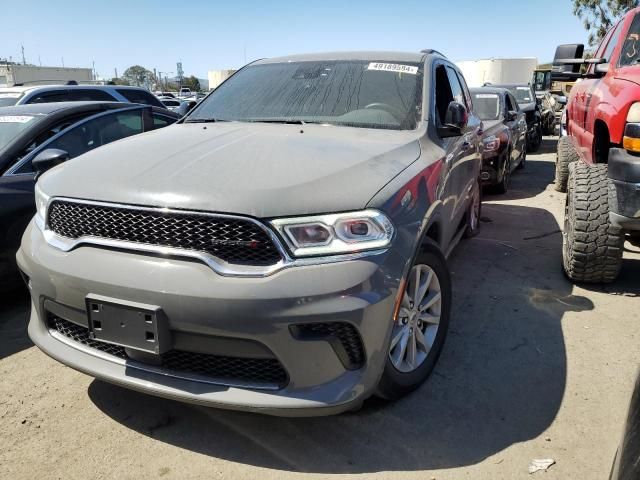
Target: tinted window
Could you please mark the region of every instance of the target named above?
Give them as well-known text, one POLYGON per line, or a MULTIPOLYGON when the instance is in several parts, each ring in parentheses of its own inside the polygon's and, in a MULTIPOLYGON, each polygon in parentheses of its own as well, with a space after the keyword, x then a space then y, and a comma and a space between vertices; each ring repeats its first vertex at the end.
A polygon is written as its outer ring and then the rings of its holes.
POLYGON ((505 96, 505 100, 506 110, 507 112, 517 110, 517 108, 514 108, 514 106, 515 102, 513 101, 512 100, 509 94, 508 94, 506 95, 505 96))
POLYGON ((357 60, 342 61, 314 61, 251 65, 242 69, 221 85, 201 103, 187 121, 212 118, 220 120, 281 122, 300 121, 369 128, 414 129, 419 116, 421 103, 422 64, 404 62, 400 64, 357 60))
POLYGON ((37 122, 39 116, 27 115, 0 115, 0 151, 4 148, 17 136, 23 131, 27 129, 37 122))
POLYGON ((620 35, 622 27, 624 22, 620 21, 614 30, 612 34, 609 42, 602 56, 604 58, 609 62, 611 60, 611 56, 619 40, 620 35))
POLYGON ((128 100, 129 102, 149 105, 163 107, 163 105, 155 96, 148 92, 144 90, 140 89, 117 89, 116 91, 128 100))
POLYGON ((445 67, 441 65, 436 68, 435 75, 435 92, 436 100, 435 102, 437 118, 439 120, 440 126, 446 124, 446 116, 449 104, 454 99, 448 75, 445 67))
POLYGON ((116 99, 105 91, 97 89, 71 89, 69 92, 69 100, 74 101, 116 101, 116 99))
POLYGON ((636 15, 633 20, 626 38, 624 42, 620 56, 619 65, 622 66, 633 65, 637 64, 640 59, 640 15, 636 15))
POLYGON ((165 127, 174 123, 177 120, 170 117, 165 117, 167 116, 157 114, 153 114, 153 130, 165 127))
POLYGON ((476 113, 482 120, 496 120, 500 118, 501 110, 501 103, 498 94, 492 93, 473 93, 473 106, 476 113))
POLYGON ((535 101, 535 96, 532 92, 530 87, 520 86, 522 87, 514 87, 509 89, 513 96, 515 97, 518 104, 525 104, 530 103, 535 101))
MULTIPOLYGON (((59 137, 44 146, 44 148, 54 148, 63 150, 69 153, 71 159, 93 149, 120 139, 143 132, 142 114, 140 109, 134 111, 113 113, 89 120, 66 131, 59 137)), ((34 171, 29 161, 15 173, 24 173, 34 171)))
POLYGON ((69 101, 68 91, 64 90, 58 90, 58 91, 39 93, 35 94, 32 98, 25 103, 49 103, 69 101))
POLYGON ((0 107, 7 106, 11 106, 16 104, 19 99, 22 95, 22 93, 18 92, 8 92, 4 93, 0 93, 0 107))
POLYGON ((518 104, 514 96, 510 93, 506 96, 509 98, 511 106, 513 111, 519 111, 520 109, 518 104))
POLYGON ((454 69, 450 67, 446 67, 447 72, 452 93, 455 101, 467 106, 469 108, 465 99, 462 87, 460 83, 457 75, 454 69))

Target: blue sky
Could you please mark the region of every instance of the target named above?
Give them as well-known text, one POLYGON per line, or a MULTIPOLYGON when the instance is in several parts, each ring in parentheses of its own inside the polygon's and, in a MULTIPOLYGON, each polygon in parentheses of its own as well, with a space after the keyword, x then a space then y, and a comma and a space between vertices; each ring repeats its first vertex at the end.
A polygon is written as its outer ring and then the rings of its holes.
POLYGON ((572 15, 572 0, 461 0, 383 1, 337 0, 307 1, 195 0, 185 1, 111 0, 99 2, 88 0, 21 0, 9 11, 4 7, 0 56, 21 59, 21 44, 28 62, 45 65, 61 65, 63 56, 66 66, 90 66, 94 60, 97 72, 104 77, 111 77, 115 68, 121 73, 131 64, 140 64, 150 69, 176 72, 176 61, 182 60, 185 73, 205 77, 209 69, 236 68, 253 59, 305 52, 372 49, 417 51, 424 48, 436 48, 454 60, 535 55, 541 63, 552 59, 557 44, 586 42, 587 35, 578 19, 572 15))

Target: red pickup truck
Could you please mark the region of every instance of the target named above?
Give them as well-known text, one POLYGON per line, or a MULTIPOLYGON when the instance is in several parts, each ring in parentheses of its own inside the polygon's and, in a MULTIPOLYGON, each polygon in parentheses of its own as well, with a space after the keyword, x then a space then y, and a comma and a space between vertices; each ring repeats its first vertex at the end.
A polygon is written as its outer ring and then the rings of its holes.
POLYGON ((568 277, 575 282, 604 283, 615 281, 621 269, 625 238, 637 244, 640 239, 640 7, 628 12, 607 34, 591 59, 581 59, 584 47, 580 45, 563 45, 557 48, 552 77, 557 80, 578 80, 572 89, 567 105, 567 135, 559 140, 556 167, 556 190, 567 191, 563 240, 563 266, 568 277))

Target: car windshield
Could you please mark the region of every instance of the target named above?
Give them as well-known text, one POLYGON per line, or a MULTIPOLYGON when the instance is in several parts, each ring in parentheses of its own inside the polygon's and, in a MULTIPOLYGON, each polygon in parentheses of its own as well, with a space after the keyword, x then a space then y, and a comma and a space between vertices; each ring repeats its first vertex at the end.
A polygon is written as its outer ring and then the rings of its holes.
POLYGON ((22 131, 29 127, 37 121, 37 117, 32 115, 4 115, 0 114, 0 150, 4 149, 9 143, 12 140, 22 131))
POLYGON ((483 120, 495 120, 499 119, 500 113, 500 103, 498 94, 478 93, 473 93, 473 107, 478 116, 483 120))
POLYGON ((22 94, 19 92, 4 92, 0 94, 0 107, 11 106, 15 105, 22 94))
POLYGON ((523 104, 530 103, 534 101, 534 97, 532 95, 530 87, 521 86, 523 87, 517 87, 509 88, 509 90, 515 97, 518 104, 523 104))
POLYGON ((418 63, 395 64, 391 63, 351 60, 347 61, 317 61, 262 64, 248 66, 238 72, 202 101, 188 118, 186 122, 209 121, 230 121, 288 123, 318 123, 366 128, 397 129, 414 129, 420 115, 422 68, 418 63))

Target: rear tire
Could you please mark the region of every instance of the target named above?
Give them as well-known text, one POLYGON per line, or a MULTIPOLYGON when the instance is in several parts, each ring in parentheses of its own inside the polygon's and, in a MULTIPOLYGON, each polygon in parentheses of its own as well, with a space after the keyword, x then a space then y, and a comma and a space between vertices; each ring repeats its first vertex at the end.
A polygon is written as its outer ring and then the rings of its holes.
POLYGON ((525 141, 522 152, 520 161, 518 164, 517 169, 521 170, 525 168, 526 167, 527 147, 526 141, 525 141))
POLYGON ((509 186, 511 173, 511 152, 507 152, 507 157, 505 160, 505 164, 503 174, 501 180, 495 187, 496 193, 501 194, 506 194, 509 186))
MULTIPOLYGON (((530 147, 528 151, 533 153, 537 152, 540 148, 542 141, 542 129, 541 124, 542 123, 538 122, 535 127, 535 134, 530 144, 530 147)), ((529 141, 528 144, 529 146, 529 141)))
POLYGON ((565 211, 565 222, 563 238, 563 262, 564 270, 568 278, 575 282, 594 283, 610 283, 616 279, 621 269, 624 243, 624 235, 621 229, 612 225, 609 219, 609 180, 607 174, 607 165, 598 164, 590 166, 581 162, 577 162, 569 164, 568 190, 565 211))
POLYGON ((555 190, 563 193, 567 191, 567 184, 569 173, 569 165, 579 160, 579 155, 572 142, 570 137, 560 137, 558 141, 557 150, 556 166, 555 185, 555 190))
MULTIPOLYGON (((417 324, 412 326, 410 311, 406 306, 409 298, 413 298, 411 278, 407 279, 403 303, 393 328, 387 352, 384 370, 376 391, 375 395, 386 400, 396 400, 418 388, 429 376, 433 370, 441 353, 449 326, 452 295, 450 273, 443 254, 435 243, 430 240, 426 239, 414 261, 409 276, 418 268, 425 268, 425 272, 432 272, 436 279, 439 292, 433 291, 439 294, 438 310, 424 309, 428 316, 439 316, 436 332, 434 332, 432 323, 424 323, 420 328, 417 324), (405 337, 398 338, 406 328, 416 328, 425 329, 421 337, 431 344, 427 353, 417 347, 421 354, 422 360, 419 365, 412 369, 410 365, 398 359, 404 355, 396 350, 401 347, 405 337), (407 323, 403 322, 403 318, 407 318, 407 323)), ((427 288, 424 302, 430 302, 434 297, 427 288)), ((407 359, 411 348, 410 339, 406 341, 407 359)))

